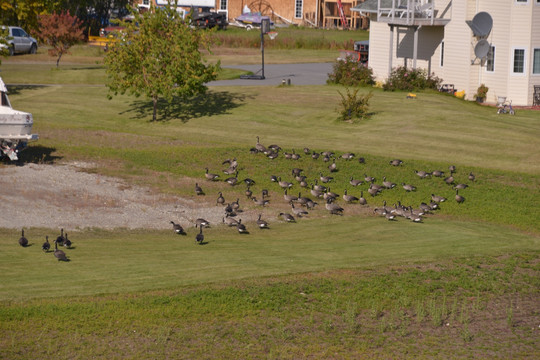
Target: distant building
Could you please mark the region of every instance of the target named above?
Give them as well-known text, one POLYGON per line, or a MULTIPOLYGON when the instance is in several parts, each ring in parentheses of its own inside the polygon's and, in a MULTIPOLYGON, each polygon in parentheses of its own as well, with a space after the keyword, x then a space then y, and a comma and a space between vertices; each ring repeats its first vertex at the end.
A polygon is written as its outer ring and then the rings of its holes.
POLYGON ((540 105, 535 103, 535 90, 540 97, 540 0, 367 0, 352 9, 370 18, 370 35, 369 64, 378 80, 386 80, 392 68, 402 65, 413 68, 423 68, 441 78, 444 83, 453 84, 458 91, 464 90, 468 99, 473 99, 478 87, 483 83, 488 87, 487 102, 496 103, 499 96, 507 97, 515 105, 523 106, 540 105))

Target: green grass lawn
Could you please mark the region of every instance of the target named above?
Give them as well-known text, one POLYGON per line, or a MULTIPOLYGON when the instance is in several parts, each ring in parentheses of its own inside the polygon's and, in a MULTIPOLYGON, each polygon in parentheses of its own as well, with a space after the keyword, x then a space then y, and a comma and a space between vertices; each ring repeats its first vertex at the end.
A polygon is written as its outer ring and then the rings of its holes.
MULTIPOLYGON (((58 356, 62 358, 340 358, 534 358, 540 353, 537 342, 538 298, 540 162, 538 112, 519 109, 515 116, 497 116, 495 109, 432 92, 420 92, 413 101, 405 93, 374 90, 370 119, 355 124, 337 122, 338 86, 318 86, 211 88, 206 96, 161 107, 158 122, 151 122, 151 103, 144 99, 122 96, 107 100, 104 73, 99 64, 67 64, 54 71, 49 64, 28 64, 23 56, 3 62, 0 75, 7 84, 57 84, 9 87, 12 106, 32 113, 40 139, 23 153, 23 160, 49 163, 79 160, 96 162, 98 172, 194 199, 192 184, 203 179, 205 166, 218 173, 225 158, 238 157, 241 175, 255 179, 254 194, 267 187, 271 193, 271 206, 262 211, 272 228, 261 232, 248 222, 249 235, 240 236, 233 230, 216 225, 204 232, 209 244, 195 246, 193 226, 184 238, 169 231, 81 229, 69 232, 76 248, 66 251, 72 261, 62 264, 40 250, 44 235, 55 235, 58 229, 27 229, 33 246, 22 250, 16 243, 20 232, 0 228, 0 358, 19 359, 58 356), (295 224, 283 224, 276 215, 287 208, 280 189, 267 179, 274 174, 291 181, 290 168, 301 167, 312 181, 329 165, 304 156, 297 162, 279 158, 274 161, 249 153, 258 135, 264 144, 277 143, 286 151, 310 149, 353 152, 366 158, 366 164, 341 160, 331 189, 341 194, 346 188, 355 195, 362 189, 367 197, 367 184, 353 189, 347 184, 349 177, 362 178, 364 174, 417 185, 418 191, 409 194, 399 187, 369 199, 369 211, 357 205, 345 205, 345 216, 330 216, 322 206, 295 224), (450 198, 437 213, 418 225, 404 220, 389 222, 372 214, 373 207, 400 202, 417 206, 434 192, 450 198), (453 201, 454 191, 439 179, 419 179, 413 170, 448 170, 449 165, 457 166, 456 180, 470 185, 461 192, 467 199, 461 206, 453 201), (388 165, 395 157, 405 161, 401 168, 388 165), (476 182, 467 182, 469 172, 475 172, 476 182)), ((203 181, 209 204, 220 190, 228 199, 240 197, 244 189, 203 181)), ((92 57, 95 50, 79 50, 80 57, 92 57)), ((246 211, 260 211, 244 200, 246 211)))

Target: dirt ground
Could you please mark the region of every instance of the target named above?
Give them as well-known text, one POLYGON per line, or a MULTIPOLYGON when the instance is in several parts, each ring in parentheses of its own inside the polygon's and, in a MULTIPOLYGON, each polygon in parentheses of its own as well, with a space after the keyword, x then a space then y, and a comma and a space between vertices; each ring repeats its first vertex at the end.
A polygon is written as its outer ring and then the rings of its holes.
POLYGON ((119 179, 94 174, 91 170, 96 165, 88 163, 75 162, 66 164, 55 165, 27 163, 22 166, 8 165, 0 165, 0 204, 2 204, 2 216, 0 216, 0 227, 13 229, 35 227, 80 229, 97 227, 105 229, 124 228, 166 229, 171 228, 170 220, 178 222, 185 227, 192 226, 196 218, 204 218, 213 223, 221 222, 223 208, 196 203, 191 200, 155 193, 148 188, 132 186, 119 179))

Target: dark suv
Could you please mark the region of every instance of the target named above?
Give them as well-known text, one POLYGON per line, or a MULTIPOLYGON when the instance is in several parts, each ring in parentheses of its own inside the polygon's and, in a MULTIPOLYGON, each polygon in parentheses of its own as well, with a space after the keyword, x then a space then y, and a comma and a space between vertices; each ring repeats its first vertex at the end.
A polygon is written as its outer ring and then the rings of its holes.
MULTIPOLYGON (((7 42, 10 56, 16 53, 24 53, 35 54, 37 51, 37 40, 27 34, 22 28, 18 27, 8 26, 7 42)), ((1 25, 1 29, 5 31, 6 27, 1 25)), ((0 43, 0 46, 5 47, 6 45, 0 43)))

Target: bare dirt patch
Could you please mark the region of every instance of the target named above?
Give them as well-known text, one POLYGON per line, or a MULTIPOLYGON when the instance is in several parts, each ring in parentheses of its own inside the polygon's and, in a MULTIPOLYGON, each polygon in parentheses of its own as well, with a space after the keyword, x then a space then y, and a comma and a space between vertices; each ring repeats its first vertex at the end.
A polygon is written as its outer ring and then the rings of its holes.
POLYGON ((0 228, 27 228, 31 227, 84 229, 96 227, 105 229, 124 228, 132 229, 139 228, 162 229, 171 228, 170 220, 178 222, 187 227, 194 223, 195 219, 202 217, 213 223, 221 222, 223 209, 206 204, 196 203, 192 200, 158 193, 146 187, 131 185, 122 180, 93 173, 94 164, 79 162, 59 165, 37 164, 26 164, 22 166, 0 166, 0 202, 3 208, 3 213, 0 217, 0 228))

